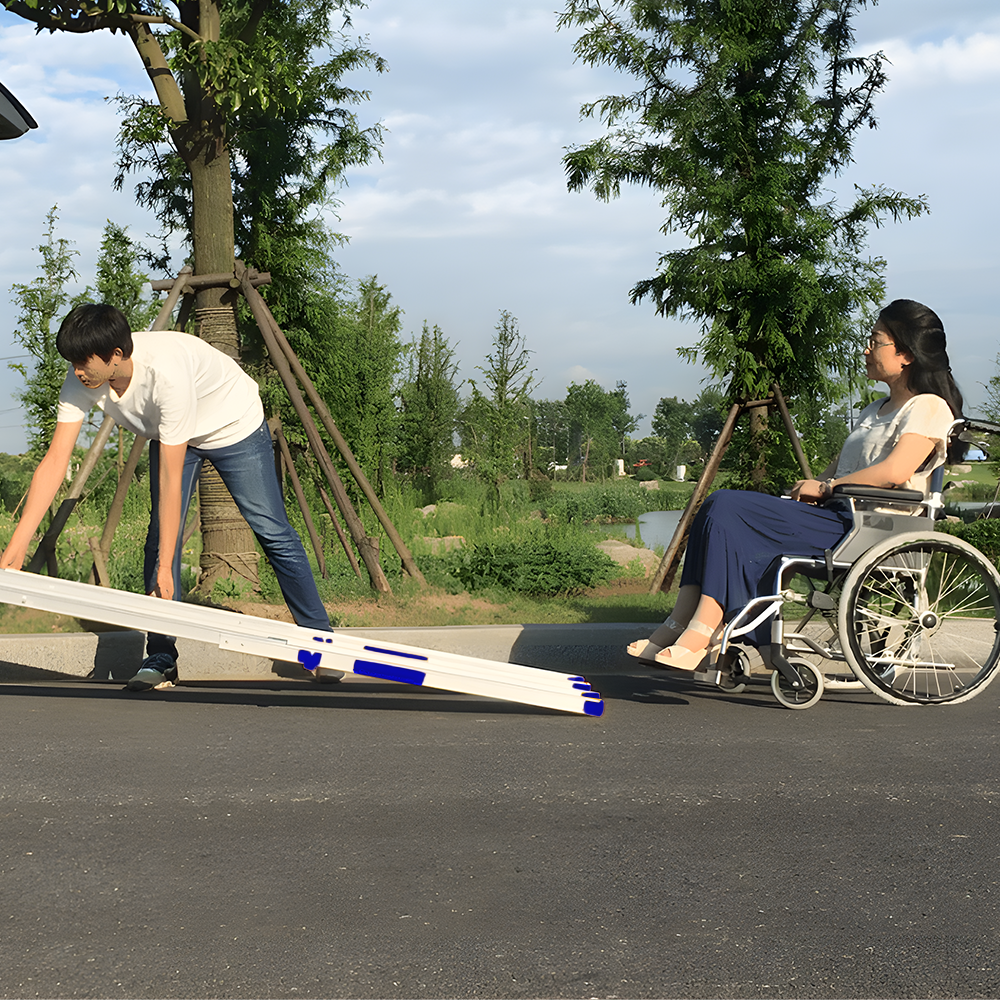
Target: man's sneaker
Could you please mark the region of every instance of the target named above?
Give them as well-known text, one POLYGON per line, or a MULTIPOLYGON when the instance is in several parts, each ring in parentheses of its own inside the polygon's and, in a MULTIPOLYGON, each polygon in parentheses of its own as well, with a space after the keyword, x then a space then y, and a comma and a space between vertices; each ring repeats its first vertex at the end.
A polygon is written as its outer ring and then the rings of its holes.
POLYGON ((127 683, 127 689, 134 691, 146 691, 167 683, 173 684, 177 680, 178 674, 175 658, 166 653, 158 653, 150 656, 145 659, 140 669, 127 683))
POLYGON ((318 667, 309 672, 312 681, 316 683, 325 684, 329 684, 338 683, 346 676, 345 672, 330 668, 318 667))

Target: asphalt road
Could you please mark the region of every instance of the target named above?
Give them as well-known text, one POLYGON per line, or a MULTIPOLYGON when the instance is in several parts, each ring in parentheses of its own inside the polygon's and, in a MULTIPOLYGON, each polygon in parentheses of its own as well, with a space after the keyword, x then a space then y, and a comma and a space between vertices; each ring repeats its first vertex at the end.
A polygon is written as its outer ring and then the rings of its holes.
POLYGON ((765 687, 732 697, 647 675, 592 677, 609 701, 603 718, 574 717, 474 698, 358 680, 325 689, 295 684, 200 686, 135 696, 112 684, 0 685, 0 997, 997 997, 1000 993, 997 741, 1000 683, 967 705, 938 709, 894 708, 865 694, 835 693, 807 712, 781 709, 765 687))

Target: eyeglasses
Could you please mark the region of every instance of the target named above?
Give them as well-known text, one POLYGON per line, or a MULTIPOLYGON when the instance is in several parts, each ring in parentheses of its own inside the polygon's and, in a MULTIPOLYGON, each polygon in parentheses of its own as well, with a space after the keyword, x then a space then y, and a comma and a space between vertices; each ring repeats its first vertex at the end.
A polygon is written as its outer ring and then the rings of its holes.
POLYGON ((867 341, 866 350, 873 351, 883 347, 895 346, 894 342, 880 342, 876 340, 874 336, 867 341))

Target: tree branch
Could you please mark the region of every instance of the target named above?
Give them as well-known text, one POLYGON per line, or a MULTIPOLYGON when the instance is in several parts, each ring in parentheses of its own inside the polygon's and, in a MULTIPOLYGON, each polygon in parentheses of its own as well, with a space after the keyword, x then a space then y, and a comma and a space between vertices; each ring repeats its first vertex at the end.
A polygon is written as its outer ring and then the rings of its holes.
POLYGON ((255 35, 263 13, 267 7, 267 0, 256 0, 246 23, 239 33, 239 40, 249 44, 255 35))
POLYGON ((172 128, 187 122, 188 116, 184 100, 175 78, 168 65, 158 40, 147 24, 140 23, 132 26, 129 32, 155 90, 162 110, 172 122, 172 128))
POLYGON ((130 18, 116 15, 100 14, 92 14, 80 10, 76 16, 68 14, 62 18, 34 7, 22 0, 2 0, 3 7, 12 13, 37 25, 39 30, 62 31, 73 33, 88 33, 102 29, 121 30, 126 31, 130 26, 130 18))
POLYGON ((186 25, 169 17, 161 16, 134 14, 130 14, 130 18, 135 22, 149 24, 164 24, 189 35, 193 40, 201 42, 205 40, 201 36, 186 25))

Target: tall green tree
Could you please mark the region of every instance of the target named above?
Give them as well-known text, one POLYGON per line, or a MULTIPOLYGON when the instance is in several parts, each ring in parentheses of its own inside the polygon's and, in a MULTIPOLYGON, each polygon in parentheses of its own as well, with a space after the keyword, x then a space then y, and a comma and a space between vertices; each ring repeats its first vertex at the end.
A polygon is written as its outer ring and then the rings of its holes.
POLYGON ((97 263, 96 285, 98 301, 117 307, 124 314, 132 330, 142 330, 147 328, 159 311, 159 304, 148 295, 149 276, 138 270, 138 261, 143 249, 128 234, 128 229, 108 220, 105 227, 97 263))
POLYGON ((655 409, 651 422, 653 433, 663 444, 666 466, 671 472, 682 460, 682 455, 694 440, 694 431, 695 409, 693 403, 673 397, 665 397, 660 399, 655 409))
POLYGON ((533 412, 535 424, 534 430, 540 454, 554 465, 566 465, 569 461, 571 420, 564 400, 533 400, 533 412))
POLYGON ((508 310, 502 310, 495 331, 492 351, 477 370, 483 373, 482 380, 468 379, 472 393, 461 413, 460 421, 463 455, 473 463, 477 474, 488 486, 487 507, 498 512, 502 509, 501 487, 515 472, 518 456, 530 441, 530 391, 534 381, 534 370, 530 368, 530 352, 519 330, 517 320, 508 310))
POLYGON ((589 472, 597 468, 602 479, 611 474, 613 459, 624 456, 624 437, 635 428, 637 421, 628 413, 629 401, 625 382, 618 382, 615 390, 606 391, 592 378, 581 384, 573 383, 567 388, 565 404, 571 423, 573 436, 576 441, 581 465, 581 480, 586 483, 589 472))
MULTIPOLYGON (((233 270, 235 253, 234 179, 243 178, 252 151, 273 153, 284 165, 267 176, 267 168, 259 167, 260 185, 241 185, 240 192, 258 191, 262 202, 289 194, 291 206, 301 192, 294 178, 305 176, 304 191, 315 182, 320 188, 332 178, 327 169, 371 154, 376 133, 355 142, 356 122, 345 106, 363 99, 365 93, 342 89, 339 108, 334 105, 335 83, 346 70, 364 65, 385 68, 378 56, 362 45, 347 44, 334 25, 344 23, 362 0, 296 0, 272 4, 261 0, 182 0, 170 5, 153 0, 0 0, 8 10, 36 24, 39 29, 84 34, 103 29, 123 35, 134 47, 156 93, 156 103, 125 99, 129 112, 122 127, 119 184, 129 168, 150 169, 153 178, 139 185, 139 199, 157 207, 165 225, 174 220, 188 234, 196 274, 224 273, 233 270), (335 146, 344 139, 340 153, 325 155, 325 145, 309 142, 333 128, 335 146), (315 65, 313 59, 332 42, 342 43, 326 63, 315 65), (269 125, 281 133, 285 122, 294 122, 297 133, 270 134, 269 125), (285 178, 285 186, 272 186, 275 178, 285 178)), ((202 585, 207 586, 255 547, 252 536, 214 470, 207 466, 200 485, 204 551, 221 554, 209 563, 203 555, 202 585)), ((198 335, 232 357, 240 355, 233 290, 219 287, 198 290, 195 308, 198 335)), ((261 223, 280 229, 271 217, 261 223)), ((301 224, 301 210, 290 213, 301 224)), ((265 269, 268 261, 252 262, 265 269)))
POLYGON ((438 326, 431 327, 425 322, 419 339, 410 343, 405 350, 407 373, 399 387, 400 422, 398 468, 409 475, 428 503, 438 500, 441 484, 451 477, 453 471, 450 463, 455 451, 454 440, 460 403, 456 378, 458 367, 453 349, 438 326))
MULTIPOLYGON (((341 80, 348 72, 369 66, 381 72, 386 68, 383 60, 362 44, 351 42, 336 24, 349 25, 348 14, 361 0, 299 0, 289 3, 253 4, 254 36, 269 39, 270 54, 292 70, 270 84, 263 99, 234 102, 227 119, 227 142, 231 157, 233 233, 237 255, 260 270, 272 273, 272 283, 259 289, 293 345, 299 327, 309 326, 315 297, 339 291, 342 282, 332 265, 332 256, 343 238, 325 228, 320 209, 336 204, 334 193, 347 167, 365 163, 378 153, 383 131, 378 124, 363 128, 353 107, 368 98, 368 92, 346 87, 341 80)), ((171 144, 168 133, 148 126, 159 121, 155 108, 142 98, 131 96, 118 99, 126 116, 119 138, 119 187, 129 171, 141 174, 135 192, 140 203, 151 207, 170 230, 194 234, 193 180, 181 153, 171 144)), ((221 32, 225 38, 234 31, 247 32, 240 18, 250 10, 248 4, 221 4, 221 32)), ((252 322, 247 322, 250 343, 259 348, 252 322)))
POLYGON ((337 410, 342 416, 343 429, 360 463, 380 493, 384 493, 386 478, 392 464, 398 419, 395 403, 395 386, 400 364, 401 346, 398 336, 402 319, 401 309, 391 304, 391 295, 374 275, 360 282, 357 296, 346 312, 346 322, 338 325, 336 342, 331 344, 333 369, 337 374, 336 385, 331 384, 331 394, 338 403, 337 410))
MULTIPOLYGON (((317 289, 306 301, 296 352, 365 473, 379 493, 383 495, 395 456, 399 416, 396 406, 396 384, 402 349, 398 336, 401 325, 402 309, 392 304, 392 296, 374 275, 359 282, 353 294, 347 289, 317 289)), ((262 396, 266 412, 279 412, 288 437, 304 448, 307 439, 276 373, 266 362, 259 368, 262 396)), ((349 491, 356 490, 345 465, 342 471, 349 491)), ((329 443, 330 455, 336 455, 336 447, 329 443)), ((363 495, 357 490, 354 496, 359 500, 363 495)))
POLYGON ((41 255, 40 276, 30 283, 13 285, 11 290, 19 311, 13 335, 16 342, 23 346, 33 360, 31 364, 19 362, 10 363, 9 367, 19 373, 23 381, 22 388, 15 393, 24 407, 30 453, 37 457, 47 450, 55 428, 59 393, 66 376, 67 365, 56 349, 56 338, 59 322, 71 303, 67 284, 78 277, 72 262, 78 254, 69 240, 55 236, 58 206, 53 206, 47 214, 43 242, 36 248, 41 255))
POLYGON ((714 447, 723 427, 728 407, 725 395, 717 386, 710 385, 703 388, 692 404, 693 410, 691 422, 691 432, 701 451, 701 457, 706 460, 714 447))
POLYGON ((618 442, 618 457, 624 456, 626 448, 627 436, 637 429, 639 417, 633 416, 630 412, 631 405, 626 381, 618 380, 614 390, 609 393, 609 418, 618 442))
MULTIPOLYGON (((859 128, 876 126, 872 101, 887 83, 881 54, 856 56, 852 18, 867 0, 568 0, 558 24, 582 30, 574 51, 588 65, 607 65, 639 80, 639 90, 584 104, 582 114, 601 118, 607 134, 565 155, 569 189, 591 188, 600 199, 616 198, 623 183, 643 184, 662 194, 663 232, 683 234, 688 244, 662 254, 655 275, 637 282, 630 293, 633 303, 650 297, 661 315, 693 319, 701 325, 701 340, 680 354, 706 364, 732 400, 764 396, 776 379, 785 393, 826 396, 843 360, 840 345, 854 311, 883 297, 883 260, 866 255, 867 227, 922 214, 927 203, 879 185, 857 190, 853 203, 841 208, 824 185, 852 162, 852 146, 859 128)), ((758 486, 766 479, 763 453, 753 455, 758 486)))

